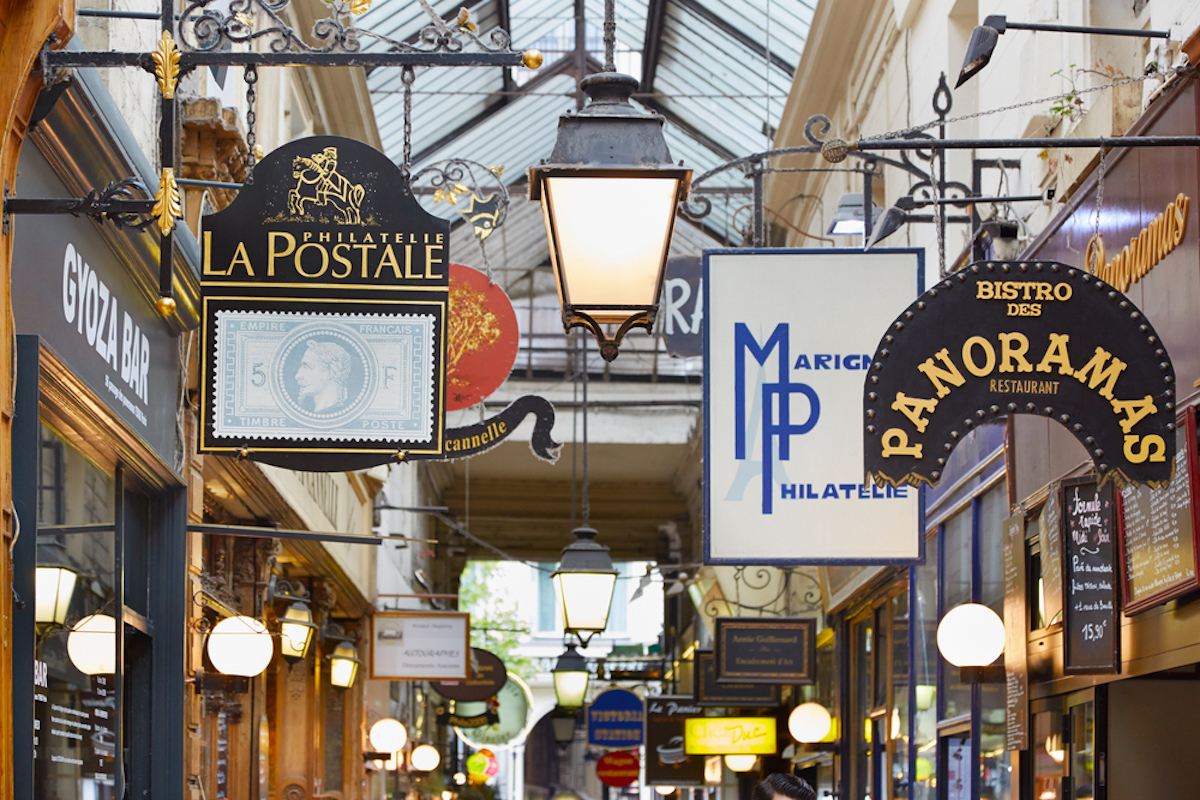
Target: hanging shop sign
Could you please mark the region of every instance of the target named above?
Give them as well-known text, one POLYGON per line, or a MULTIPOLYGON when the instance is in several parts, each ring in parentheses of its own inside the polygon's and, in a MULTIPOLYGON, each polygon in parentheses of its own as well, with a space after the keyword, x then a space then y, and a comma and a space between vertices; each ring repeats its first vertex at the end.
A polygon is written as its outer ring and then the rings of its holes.
POLYGON ((668 259, 663 287, 663 295, 660 315, 664 346, 671 357, 683 358, 703 355, 704 306, 703 297, 703 260, 697 256, 676 256, 668 259))
MULTIPOLYGON (((490 698, 481 702, 484 707, 483 713, 474 713, 476 709, 470 709, 472 713, 465 713, 456 707, 453 711, 442 704, 436 708, 436 720, 439 725, 448 725, 460 728, 479 728, 484 726, 495 725, 499 723, 498 702, 495 698, 490 698)), ((474 706, 476 703, 464 703, 460 705, 474 706)))
POLYGON ((1004 589, 1003 619, 1005 630, 1004 664, 1006 676, 1005 750, 1023 750, 1028 748, 1029 735, 1027 641, 1027 623, 1025 541, 1025 518, 1023 510, 1005 520, 1003 527, 1002 549, 1004 589))
POLYGON ((677 786, 704 786, 704 773, 705 759, 700 756, 687 754, 684 747, 684 724, 686 719, 703 716, 705 710, 690 696, 675 696, 666 695, 645 698, 645 711, 646 783, 651 785, 658 784, 677 786))
POLYGON ((489 280, 487 275, 469 267, 451 263, 449 267, 449 315, 447 323, 446 382, 446 408, 448 412, 467 408, 480 402, 495 391, 508 378, 517 356, 519 344, 519 328, 512 304, 502 288, 489 280))
POLYGON ((442 454, 408 454, 407 460, 454 460, 474 456, 492 449, 509 437, 528 416, 534 416, 534 428, 530 435, 530 449, 537 458, 552 464, 557 461, 563 445, 552 438, 551 434, 555 419, 554 406, 542 396, 526 395, 515 400, 499 413, 481 422, 467 426, 446 429, 444 450, 442 454))
POLYGON ((586 710, 588 745, 613 749, 620 749, 640 746, 643 742, 644 712, 642 700, 633 692, 622 689, 609 689, 596 697, 586 710))
POLYGON ((464 681, 431 681, 430 685, 438 694, 447 699, 458 701, 483 701, 496 695, 506 682, 508 675, 505 665, 497 655, 480 648, 471 648, 470 677, 464 681))
POLYGON ((1120 672, 1120 644, 1115 502, 1112 483, 1099 485, 1093 477, 1065 480, 1061 489, 1064 597, 1063 649, 1063 674, 1114 674, 1120 672))
POLYGON ((349 138, 322 136, 296 140, 274 151, 256 165, 253 178, 226 209, 202 219, 202 272, 204 352, 201 453, 235 454, 293 469, 339 471, 395 461, 404 453, 441 454, 443 442, 446 331, 449 279, 446 245, 450 224, 425 212, 407 188, 405 176, 384 154, 349 138))
POLYGON ((1200 483, 1197 466, 1196 408, 1191 407, 1178 419, 1175 476, 1167 487, 1158 488, 1127 486, 1120 491, 1120 535, 1123 597, 1122 612, 1130 616, 1200 588, 1200 549, 1197 545, 1197 493, 1200 483))
POLYGON ((699 755, 772 755, 777 752, 776 719, 772 717, 699 717, 685 720, 685 753, 699 755))
MULTIPOLYGON (((167 465, 175 465, 180 361, 178 341, 131 270, 88 218, 65 215, 24 215, 13 236, 12 305, 16 332, 35 334, 93 394, 167 465)), ((19 163, 21 193, 28 196, 73 197, 37 147, 22 148, 19 163)))
POLYGON ((765 708, 774 707, 780 705, 780 691, 777 685, 761 683, 718 683, 714 651, 695 651, 695 670, 696 674, 695 691, 697 704, 704 707, 765 708))
POLYGON ((1126 296, 1089 273, 1055 262, 983 262, 973 264, 936 285, 894 320, 878 345, 864 391, 867 470, 890 485, 937 483, 952 448, 982 422, 1015 413, 1044 415, 1065 426, 1086 448, 1100 479, 1159 485, 1171 479, 1175 452, 1175 373, 1169 356, 1150 322, 1126 296))
POLYGON ((604 755, 596 762, 596 776, 604 784, 609 787, 622 788, 627 787, 637 782, 640 774, 640 762, 636 752, 612 752, 604 755))
POLYGON ((715 621, 715 659, 717 684, 736 683, 808 684, 815 682, 815 620, 811 618, 759 618, 717 617, 715 621))
POLYGON ((881 329, 891 323, 896 310, 922 291, 923 253, 918 250, 738 250, 706 252, 703 277, 703 301, 707 317, 704 370, 705 468, 704 560, 710 564, 913 563, 923 558, 919 493, 905 487, 880 487, 863 482, 866 472, 858 444, 863 438, 860 411, 862 385, 881 329))
MULTIPOLYGON (((469 729, 454 727, 456 734, 471 747, 476 749, 489 748, 493 750, 505 750, 523 743, 534 723, 532 694, 523 680, 514 674, 509 674, 507 681, 495 697, 498 719, 495 723, 469 729)), ((459 703, 456 708, 463 714, 472 710, 467 706, 474 704, 459 703)))
POLYGON ((469 614, 449 612, 380 612, 372 616, 371 678, 389 680, 453 680, 464 681, 470 679, 469 614))

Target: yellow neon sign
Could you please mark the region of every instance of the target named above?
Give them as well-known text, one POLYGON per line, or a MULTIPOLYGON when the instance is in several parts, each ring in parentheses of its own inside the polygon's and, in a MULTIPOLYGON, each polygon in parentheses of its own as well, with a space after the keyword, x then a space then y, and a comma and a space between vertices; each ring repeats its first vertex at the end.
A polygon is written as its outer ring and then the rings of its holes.
POLYGON ((685 718, 685 752, 689 755, 719 755, 740 754, 771 755, 777 753, 776 720, 771 717, 716 717, 685 718))

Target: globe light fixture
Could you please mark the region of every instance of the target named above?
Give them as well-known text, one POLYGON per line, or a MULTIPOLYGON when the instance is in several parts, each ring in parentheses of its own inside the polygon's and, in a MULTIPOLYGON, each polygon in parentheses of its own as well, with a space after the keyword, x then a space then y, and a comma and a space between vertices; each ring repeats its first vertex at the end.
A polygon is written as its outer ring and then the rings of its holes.
POLYGON ((73 594, 77 578, 77 572, 66 565, 38 565, 35 574, 35 620, 37 624, 50 625, 62 625, 65 621, 73 594))
POLYGON ((653 330, 678 205, 687 194, 692 172, 673 162, 663 132, 663 117, 639 112, 628 101, 638 86, 637 78, 617 73, 614 61, 615 34, 614 3, 605 6, 605 71, 589 76, 579 84, 590 100, 584 109, 561 116, 555 146, 549 160, 529 169, 530 199, 541 201, 565 329, 584 326, 596 337, 604 360, 615 360, 622 338, 634 327, 653 330), (610 340, 602 327, 606 323, 620 326, 610 340))
POLYGON ((456 772, 453 777, 454 783, 460 786, 466 784, 468 779, 466 774, 462 772, 456 772))
POLYGON ((552 672, 556 697, 559 706, 564 709, 577 709, 583 706, 586 697, 590 676, 586 659, 577 652, 574 644, 569 644, 566 650, 559 658, 552 672))
POLYGON ((401 750, 408 741, 408 735, 405 726, 397 720, 392 718, 384 718, 374 723, 369 731, 368 738, 375 751, 395 754, 401 750))
POLYGON ((312 620, 312 614, 306 602, 298 601, 291 604, 280 619, 280 637, 281 653, 288 662, 293 664, 303 659, 306 655, 316 627, 312 620))
POLYGON ((609 554, 609 548, 596 542, 597 530, 586 527, 574 529, 575 541, 563 549, 559 565, 552 576, 563 613, 565 634, 575 635, 581 646, 586 647, 591 638, 606 630, 617 574, 609 554))
POLYGON ((745 754, 737 754, 735 755, 725 755, 724 758, 725 765, 732 771, 737 772, 748 772, 754 768, 758 759, 757 755, 745 754))
POLYGON ((93 614, 82 619, 74 626, 67 638, 67 653, 72 663, 80 672, 90 675, 110 675, 116 672, 116 620, 111 616, 104 614, 93 614))
POLYGON ((259 675, 267 668, 274 653, 273 637, 261 621, 250 616, 233 616, 222 620, 215 625, 208 636, 206 648, 210 662, 220 673, 233 676, 252 677, 259 675))
POLYGON ((793 738, 800 743, 813 743, 822 741, 828 735, 832 728, 832 719, 827 709, 820 704, 813 702, 807 702, 794 708, 788 717, 788 729, 793 738))
POLYGON ((356 649, 348 643, 341 643, 334 650, 330 658, 331 663, 330 676, 331 685, 338 689, 343 690, 347 689, 354 684, 361 662, 358 658, 356 649))
POLYGON ((430 744, 423 744, 414 748, 409 756, 409 763, 412 770, 423 772, 430 772, 437 768, 441 760, 440 752, 430 744))
POLYGON ((937 640, 939 651, 948 662, 959 667, 985 667, 995 661, 1003 652, 1005 644, 1005 632, 1003 622, 995 612, 986 606, 974 603, 967 603, 956 607, 945 614, 938 627, 937 640))
POLYGON ((665 796, 673 794, 676 792, 676 787, 668 785, 655 785, 654 789, 657 794, 665 796))

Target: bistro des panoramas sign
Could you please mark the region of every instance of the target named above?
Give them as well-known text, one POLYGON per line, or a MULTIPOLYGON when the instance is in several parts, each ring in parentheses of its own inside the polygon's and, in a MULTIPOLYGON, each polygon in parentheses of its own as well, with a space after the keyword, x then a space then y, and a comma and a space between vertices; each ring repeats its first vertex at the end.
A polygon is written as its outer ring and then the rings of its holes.
POLYGON ((879 343, 864 387, 865 461, 868 472, 891 483, 937 483, 952 448, 977 426, 1014 413, 1044 415, 1066 427, 1086 447, 1099 479, 1159 485, 1171 479, 1175 449, 1175 375, 1171 360, 1148 318, 1119 290, 1088 272, 1056 262, 980 262, 954 274, 925 293, 894 321, 879 343))
POLYGON ((318 470, 354 469, 395 460, 405 454, 442 453, 445 399, 443 369, 449 284, 448 223, 425 212, 406 188, 405 176, 385 155, 364 144, 347 138, 322 136, 297 140, 274 151, 256 166, 253 178, 229 207, 202 220, 204 344, 202 452, 236 454, 290 468, 318 470))

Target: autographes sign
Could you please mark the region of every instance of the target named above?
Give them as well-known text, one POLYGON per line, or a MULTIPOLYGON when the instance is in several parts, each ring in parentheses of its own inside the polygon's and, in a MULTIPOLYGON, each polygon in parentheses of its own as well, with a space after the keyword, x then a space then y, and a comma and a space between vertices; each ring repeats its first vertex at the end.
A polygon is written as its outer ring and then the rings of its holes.
POLYGON ((1042 414, 1064 425, 1087 449, 1102 483, 1113 476, 1122 484, 1128 482, 1158 485, 1170 480, 1174 463, 1175 375, 1171 360, 1149 321, 1124 294, 1089 273, 1055 262, 983 262, 971 265, 933 287, 897 317, 878 344, 864 390, 867 471, 893 485, 938 482, 951 449, 981 422, 1014 413, 1042 414))
POLYGON ((404 188, 403 174, 385 155, 359 142, 338 137, 313 137, 286 144, 257 165, 254 178, 227 209, 203 219, 204 401, 200 451, 237 454, 295 469, 352 469, 395 460, 400 453, 439 454, 443 449, 445 333, 449 298, 448 223, 427 214, 404 188))

